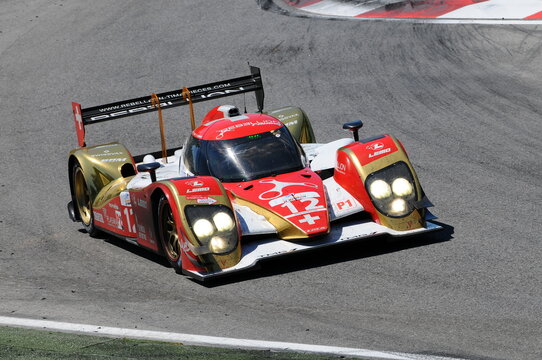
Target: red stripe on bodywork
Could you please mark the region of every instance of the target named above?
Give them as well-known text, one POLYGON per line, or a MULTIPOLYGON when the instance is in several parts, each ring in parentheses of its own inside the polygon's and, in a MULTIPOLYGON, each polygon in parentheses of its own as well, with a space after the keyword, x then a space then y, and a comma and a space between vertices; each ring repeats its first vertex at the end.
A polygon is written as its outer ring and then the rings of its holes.
POLYGON ((534 14, 529 16, 529 17, 524 18, 527 19, 542 19, 542 11, 539 12, 534 14))
POLYGON ((460 8, 482 2, 489 1, 487 0, 425 0, 423 1, 406 1, 402 3, 389 5, 356 16, 358 17, 387 18, 435 18, 443 15, 460 8))

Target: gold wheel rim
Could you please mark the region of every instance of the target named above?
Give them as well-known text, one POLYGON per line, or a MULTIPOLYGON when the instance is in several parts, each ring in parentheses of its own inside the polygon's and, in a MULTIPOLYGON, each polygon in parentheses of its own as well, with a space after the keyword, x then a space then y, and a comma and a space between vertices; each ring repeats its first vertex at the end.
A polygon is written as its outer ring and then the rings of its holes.
POLYGON ((74 176, 75 194, 76 203, 79 214, 82 221, 85 225, 90 225, 91 219, 90 197, 88 191, 81 168, 77 168, 74 176))
POLYGON ((175 261, 179 258, 180 252, 180 247, 179 240, 175 223, 170 205, 166 203, 163 208, 162 217, 162 237, 165 250, 167 256, 170 260, 175 261))

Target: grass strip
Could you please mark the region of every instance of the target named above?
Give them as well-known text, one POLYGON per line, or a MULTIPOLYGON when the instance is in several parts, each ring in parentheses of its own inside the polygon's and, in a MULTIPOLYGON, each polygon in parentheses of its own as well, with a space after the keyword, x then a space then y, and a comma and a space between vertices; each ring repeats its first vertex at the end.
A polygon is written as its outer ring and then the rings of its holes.
POLYGON ((165 359, 172 360, 181 359, 200 360, 255 360, 259 359, 288 360, 326 360, 347 359, 339 356, 255 350, 227 349, 221 348, 183 345, 183 344, 121 338, 114 338, 66 333, 0 326, 0 359, 49 360, 88 360, 92 359, 109 360, 165 359))

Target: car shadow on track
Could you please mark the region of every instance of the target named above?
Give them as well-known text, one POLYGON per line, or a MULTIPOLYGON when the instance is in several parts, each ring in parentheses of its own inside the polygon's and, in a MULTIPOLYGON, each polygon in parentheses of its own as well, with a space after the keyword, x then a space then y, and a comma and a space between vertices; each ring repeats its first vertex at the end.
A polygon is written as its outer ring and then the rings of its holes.
POLYGON ((278 258, 260 261, 259 266, 242 273, 233 274, 201 283, 204 287, 215 287, 249 280, 257 278, 274 276, 286 273, 314 268, 391 253, 418 247, 437 244, 453 240, 454 227, 434 221, 435 224, 442 226, 442 230, 415 236, 399 238, 393 238, 386 236, 380 236, 355 242, 336 245, 326 248, 315 249, 308 252, 288 254, 278 258))
MULTIPOLYGON (((106 233, 100 232, 95 238, 127 251, 133 254, 146 259, 155 263, 171 268, 171 266, 165 257, 159 255, 153 252, 139 246, 133 243, 128 242, 106 233)), ((86 233, 86 231, 80 228, 79 232, 86 233)))
MULTIPOLYGON (((291 272, 326 266, 338 263, 350 261, 397 252, 418 247, 432 245, 449 241, 453 239, 454 227, 433 221, 442 227, 440 231, 399 238, 380 236, 350 243, 340 244, 326 248, 316 249, 309 252, 288 254, 278 258, 261 260, 256 267, 247 270, 243 272, 225 275, 221 277, 201 282, 193 279, 189 279, 208 288, 260 278, 274 276, 291 272)), ((136 255, 166 267, 172 268, 164 257, 132 244, 105 234, 99 238, 113 245, 128 251, 136 255)))

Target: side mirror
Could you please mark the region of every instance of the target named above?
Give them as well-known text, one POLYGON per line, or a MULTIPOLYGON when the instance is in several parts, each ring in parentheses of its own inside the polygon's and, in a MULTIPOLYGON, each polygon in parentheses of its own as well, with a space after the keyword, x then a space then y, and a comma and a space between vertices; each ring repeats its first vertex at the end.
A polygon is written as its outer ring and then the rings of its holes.
POLYGON ((159 162, 153 162, 149 163, 143 163, 138 165, 137 168, 138 172, 146 172, 150 173, 151 179, 152 182, 156 182, 156 169, 157 169, 161 166, 159 162))
POLYGON ((345 129, 353 132, 353 136, 355 141, 359 141, 359 133, 358 135, 359 129, 363 126, 363 122, 360 120, 355 121, 343 124, 343 129, 345 129))

